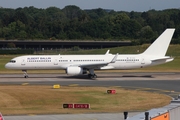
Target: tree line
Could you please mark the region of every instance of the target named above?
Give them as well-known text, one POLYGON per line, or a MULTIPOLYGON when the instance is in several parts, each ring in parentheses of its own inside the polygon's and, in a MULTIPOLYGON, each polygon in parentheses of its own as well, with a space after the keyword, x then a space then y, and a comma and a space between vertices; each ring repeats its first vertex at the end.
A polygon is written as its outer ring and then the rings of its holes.
POLYGON ((126 40, 130 40, 136 44, 149 43, 153 41, 157 37, 167 28, 177 28, 173 38, 173 43, 180 43, 180 9, 168 9, 160 11, 151 10, 144 12, 137 12, 131 11, 131 12, 108 10, 102 9, 100 8, 88 10, 82 10, 77 6, 71 5, 65 7, 62 9, 55 7, 51 7, 44 9, 35 8, 34 6, 14 9, 6 8, 0 8, 0 39, 5 40, 52 40, 114 40, 120 40, 118 41, 126 40))

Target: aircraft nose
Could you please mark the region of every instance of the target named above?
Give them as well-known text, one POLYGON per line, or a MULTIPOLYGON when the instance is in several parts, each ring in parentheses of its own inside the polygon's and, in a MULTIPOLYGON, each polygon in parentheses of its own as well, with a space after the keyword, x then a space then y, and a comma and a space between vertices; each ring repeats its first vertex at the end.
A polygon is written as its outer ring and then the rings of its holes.
POLYGON ((9 63, 8 62, 5 66, 6 69, 9 69, 10 67, 9 63))

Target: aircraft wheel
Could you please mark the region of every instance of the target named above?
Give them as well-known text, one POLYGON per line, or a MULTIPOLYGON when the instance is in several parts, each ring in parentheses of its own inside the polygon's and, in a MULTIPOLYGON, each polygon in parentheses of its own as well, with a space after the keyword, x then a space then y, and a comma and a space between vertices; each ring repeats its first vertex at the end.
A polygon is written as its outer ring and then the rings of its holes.
POLYGON ((25 74, 24 78, 28 78, 27 74, 26 76, 25 74))
POLYGON ((88 74, 88 77, 91 78, 91 74, 88 74))
POLYGON ((88 74, 88 77, 91 79, 96 79, 97 77, 97 75, 96 74, 92 75, 93 74, 88 74))
POLYGON ((96 74, 92 75, 95 77, 93 78, 97 78, 97 75, 96 74))

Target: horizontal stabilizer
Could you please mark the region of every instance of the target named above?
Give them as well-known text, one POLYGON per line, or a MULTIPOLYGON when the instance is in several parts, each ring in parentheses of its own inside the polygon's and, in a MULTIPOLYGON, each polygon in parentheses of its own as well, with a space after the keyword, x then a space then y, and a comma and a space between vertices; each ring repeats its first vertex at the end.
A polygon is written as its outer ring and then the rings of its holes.
POLYGON ((156 62, 164 60, 172 61, 174 58, 170 57, 162 57, 164 58, 159 58, 151 60, 152 62, 156 62))

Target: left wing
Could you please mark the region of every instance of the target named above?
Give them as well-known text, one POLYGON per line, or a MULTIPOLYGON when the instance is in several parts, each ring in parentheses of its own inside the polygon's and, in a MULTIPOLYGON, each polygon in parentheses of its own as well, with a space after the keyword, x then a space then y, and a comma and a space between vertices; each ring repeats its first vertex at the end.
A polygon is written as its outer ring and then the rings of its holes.
POLYGON ((105 63, 101 63, 87 64, 80 65, 78 66, 84 68, 89 69, 99 69, 104 66, 106 66, 110 63, 107 63, 103 62, 105 63))
POLYGON ((110 63, 115 63, 117 59, 118 55, 118 52, 113 59, 109 62, 93 63, 94 64, 76 64, 71 66, 77 66, 82 68, 91 69, 100 69, 101 67, 105 67, 106 66, 110 63))

